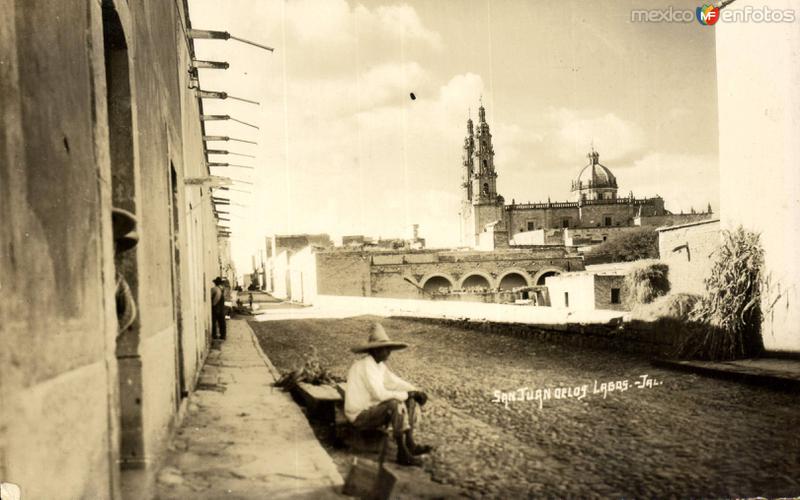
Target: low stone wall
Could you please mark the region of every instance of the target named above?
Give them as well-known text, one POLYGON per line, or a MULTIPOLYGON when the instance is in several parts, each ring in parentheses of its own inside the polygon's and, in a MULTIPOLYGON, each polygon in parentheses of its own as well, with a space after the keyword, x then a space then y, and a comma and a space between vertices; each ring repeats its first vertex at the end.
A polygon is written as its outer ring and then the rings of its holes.
POLYGON ((615 311, 596 310, 592 311, 572 311, 560 308, 497 304, 358 297, 322 296, 316 307, 350 315, 360 314, 404 318, 425 323, 451 325, 478 331, 523 337, 533 337, 568 346, 589 347, 664 357, 669 357, 678 341, 679 328, 668 323, 656 322, 631 321, 628 314, 615 311))
POLYGON ((315 303, 320 309, 340 313, 411 317, 436 318, 460 320, 489 321, 501 323, 540 324, 557 325, 570 323, 593 324, 603 324, 613 321, 620 322, 629 315, 623 312, 598 310, 584 311, 576 311, 563 308, 527 305, 496 304, 473 302, 420 300, 377 297, 353 297, 326 295, 319 295, 315 303))

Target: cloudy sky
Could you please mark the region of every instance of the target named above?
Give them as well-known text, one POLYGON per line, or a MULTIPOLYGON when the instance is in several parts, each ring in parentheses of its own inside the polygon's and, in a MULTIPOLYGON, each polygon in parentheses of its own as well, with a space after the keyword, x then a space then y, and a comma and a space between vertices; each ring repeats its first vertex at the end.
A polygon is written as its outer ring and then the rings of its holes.
MULTIPOLYGON (((718 206, 717 112, 713 28, 698 24, 631 24, 631 8, 653 5, 645 1, 441 0, 376 1, 316 0, 190 0, 190 13, 194 28, 223 30, 276 48, 273 54, 235 42, 196 40, 198 58, 229 61, 228 71, 201 70, 201 87, 260 101, 259 107, 233 101, 205 101, 206 113, 225 113, 260 126, 260 131, 230 122, 208 122, 207 132, 259 141, 259 146, 230 143, 220 147, 257 156, 240 162, 256 166, 255 170, 231 169, 216 172, 251 182, 250 193, 235 192, 232 224, 234 256, 241 272, 248 269, 251 255, 263 246, 263 236, 275 233, 327 232, 332 235, 355 234, 388 237, 406 236, 414 222, 431 246, 457 245, 461 149, 469 111, 475 119, 481 95, 494 138, 499 192, 509 201, 565 200, 593 142, 603 163, 617 175, 621 194, 662 195, 671 211, 718 206)), ((671 5, 694 9, 696 3, 673 1, 671 5)))

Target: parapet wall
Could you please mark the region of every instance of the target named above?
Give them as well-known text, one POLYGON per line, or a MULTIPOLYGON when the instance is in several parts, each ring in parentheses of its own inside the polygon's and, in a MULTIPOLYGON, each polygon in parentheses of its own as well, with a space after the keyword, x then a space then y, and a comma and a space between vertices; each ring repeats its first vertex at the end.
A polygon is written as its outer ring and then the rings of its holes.
POLYGON ((326 310, 368 315, 417 317, 443 319, 482 321, 544 325, 561 325, 570 323, 583 324, 606 324, 610 322, 620 323, 628 316, 624 313, 616 311, 574 311, 560 308, 526 305, 518 305, 449 301, 438 301, 411 299, 376 297, 351 297, 327 295, 318 295, 315 305, 326 310))
POLYGON ((678 337, 668 329, 659 327, 654 323, 628 320, 628 315, 615 311, 600 310, 576 312, 556 308, 497 304, 447 302, 417 300, 358 297, 319 296, 319 307, 347 315, 372 315, 388 317, 400 317, 427 323, 451 325, 483 332, 537 338, 578 347, 591 347, 656 356, 667 356, 672 352, 678 337))

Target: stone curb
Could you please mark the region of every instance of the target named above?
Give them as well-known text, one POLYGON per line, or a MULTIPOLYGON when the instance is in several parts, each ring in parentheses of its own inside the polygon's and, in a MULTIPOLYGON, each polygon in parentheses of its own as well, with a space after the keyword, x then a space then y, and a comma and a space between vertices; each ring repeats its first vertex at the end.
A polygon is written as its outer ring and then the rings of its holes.
POLYGON ((258 354, 273 377, 276 381, 281 377, 280 373, 263 351, 256 335, 250 326, 247 320, 237 320, 242 322, 249 332, 251 340, 255 347, 258 354))
POLYGON ((784 391, 800 393, 800 379, 771 372, 727 364, 723 362, 712 362, 686 361, 663 359, 656 359, 651 362, 654 366, 664 368, 699 374, 705 376, 742 383, 761 386, 784 391))

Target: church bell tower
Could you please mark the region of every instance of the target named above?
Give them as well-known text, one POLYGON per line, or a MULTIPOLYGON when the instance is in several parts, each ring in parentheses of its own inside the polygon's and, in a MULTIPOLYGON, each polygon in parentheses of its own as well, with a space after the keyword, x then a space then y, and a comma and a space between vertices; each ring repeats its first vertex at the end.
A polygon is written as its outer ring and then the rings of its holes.
MULTIPOLYGON (((486 226, 499 221, 504 223, 494 226, 494 233, 505 233, 504 212, 504 198, 497 194, 496 180, 497 176, 494 163, 494 153, 490 128, 486 120, 485 108, 480 104, 477 125, 474 129, 471 117, 467 122, 467 135, 464 141, 462 160, 462 172, 461 231, 461 238, 463 246, 477 247, 486 226)), ((506 237, 498 234, 500 241, 506 237)), ((503 244, 508 245, 506 240, 503 244)))
POLYGON ((497 200, 496 180, 497 176, 494 165, 494 153, 489 125, 486 121, 485 110, 482 103, 479 109, 479 118, 476 135, 474 141, 472 183, 472 201, 474 205, 485 204, 494 204, 497 200))

